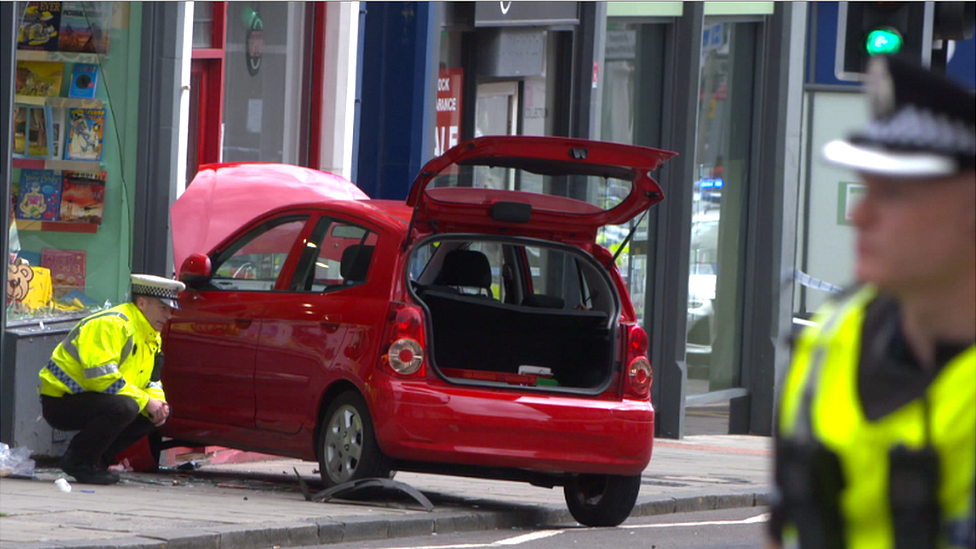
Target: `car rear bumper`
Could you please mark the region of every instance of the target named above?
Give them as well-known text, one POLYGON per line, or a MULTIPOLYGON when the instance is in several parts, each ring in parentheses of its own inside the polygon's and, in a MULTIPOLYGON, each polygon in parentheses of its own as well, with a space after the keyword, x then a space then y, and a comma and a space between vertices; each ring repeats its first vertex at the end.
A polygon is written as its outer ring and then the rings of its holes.
POLYGON ((394 459, 528 469, 536 471, 639 475, 649 463, 653 444, 654 412, 650 402, 637 400, 610 401, 593 398, 506 390, 462 387, 438 380, 403 381, 380 375, 382 382, 372 384, 377 390, 370 401, 377 439, 384 452, 394 459))

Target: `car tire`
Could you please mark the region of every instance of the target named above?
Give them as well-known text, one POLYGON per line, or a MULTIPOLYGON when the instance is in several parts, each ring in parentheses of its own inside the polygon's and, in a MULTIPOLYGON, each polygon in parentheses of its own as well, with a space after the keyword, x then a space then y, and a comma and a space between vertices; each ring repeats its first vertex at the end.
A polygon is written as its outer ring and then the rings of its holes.
POLYGON ((564 495, 571 515, 582 525, 594 527, 611 527, 619 525, 628 518, 635 505, 641 482, 641 475, 629 476, 586 474, 571 475, 564 486, 564 495))
POLYGON ((376 441, 368 408, 363 398, 357 392, 347 391, 337 396, 323 416, 319 437, 319 455, 320 475, 327 488, 351 481, 367 478, 390 478, 390 468, 387 458, 383 455, 376 441))

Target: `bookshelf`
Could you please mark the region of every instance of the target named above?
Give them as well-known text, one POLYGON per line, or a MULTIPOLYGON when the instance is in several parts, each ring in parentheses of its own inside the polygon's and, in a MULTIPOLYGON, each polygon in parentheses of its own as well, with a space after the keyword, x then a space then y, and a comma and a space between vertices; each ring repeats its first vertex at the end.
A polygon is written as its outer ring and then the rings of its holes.
POLYGON ((44 61, 74 63, 86 63, 99 64, 100 60, 100 55, 96 53, 68 52, 58 51, 31 50, 18 49, 16 55, 18 61, 44 61))
POLYGON ((39 106, 47 105, 53 108, 84 108, 88 109, 97 108, 101 108, 103 104, 101 100, 97 99, 84 99, 64 97, 46 97, 22 95, 14 95, 14 104, 25 104, 39 106))

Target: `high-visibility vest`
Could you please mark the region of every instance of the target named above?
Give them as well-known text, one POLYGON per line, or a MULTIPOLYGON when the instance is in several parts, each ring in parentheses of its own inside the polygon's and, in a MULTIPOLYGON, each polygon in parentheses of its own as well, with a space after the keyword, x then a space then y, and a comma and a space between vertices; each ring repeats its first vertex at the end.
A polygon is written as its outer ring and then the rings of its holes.
POLYGON ((161 337, 134 303, 126 303, 83 318, 55 349, 48 364, 40 370, 38 394, 56 397, 83 392, 94 392, 125 395, 135 399, 143 413, 150 397, 165 401, 162 383, 151 380, 156 356, 161 346, 161 337))
MULTIPOLYGON (((817 318, 817 326, 812 326, 802 333, 794 350, 793 364, 784 386, 779 412, 779 436, 788 439, 799 435, 805 388, 811 383, 812 397, 809 401, 809 435, 838 456, 843 473, 844 486, 839 495, 840 514, 844 524, 847 549, 891 549, 894 545, 893 525, 888 496, 888 450, 899 444, 913 450, 921 449, 928 441, 940 456, 938 498, 941 514, 939 548, 972 547, 971 532, 974 510, 974 478, 976 474, 976 345, 969 347, 944 366, 927 389, 925 394, 876 421, 865 418, 858 391, 858 369, 863 321, 867 304, 876 296, 876 290, 865 288, 841 302, 827 307, 817 318), (926 435, 926 417, 929 431, 926 435)), ((788 524, 783 537, 791 533, 788 524)))

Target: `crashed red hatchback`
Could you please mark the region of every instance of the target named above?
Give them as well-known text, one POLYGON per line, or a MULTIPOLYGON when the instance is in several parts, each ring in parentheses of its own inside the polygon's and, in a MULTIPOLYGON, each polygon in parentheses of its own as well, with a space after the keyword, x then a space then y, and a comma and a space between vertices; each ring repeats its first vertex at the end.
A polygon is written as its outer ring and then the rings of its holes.
POLYGON ((568 508, 580 523, 593 526, 618 525, 631 513, 653 445, 654 413, 649 395, 653 374, 646 354, 647 340, 610 252, 595 242, 600 226, 625 223, 664 197, 650 173, 675 153, 641 147, 556 137, 491 136, 465 142, 424 166, 405 202, 369 199, 352 184, 333 175, 293 166, 253 163, 206 165, 172 208, 173 240, 179 279, 188 285, 164 336, 164 386, 174 414, 163 434, 180 442, 218 445, 318 461, 327 487, 368 477, 386 477, 398 470, 524 481, 546 487, 563 486, 568 508))

